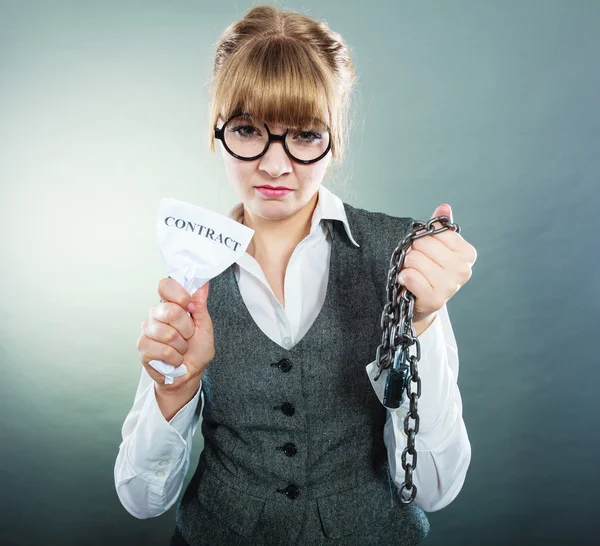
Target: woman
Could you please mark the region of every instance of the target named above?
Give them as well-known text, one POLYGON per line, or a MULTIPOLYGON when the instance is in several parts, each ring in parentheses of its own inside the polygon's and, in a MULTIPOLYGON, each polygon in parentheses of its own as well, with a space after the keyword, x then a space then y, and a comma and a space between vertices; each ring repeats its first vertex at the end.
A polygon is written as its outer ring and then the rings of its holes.
POLYGON ((420 401, 419 463, 412 478, 418 489, 414 504, 401 504, 396 492, 405 475, 399 459, 407 439, 400 433, 403 414, 385 408, 364 366, 374 358, 381 339, 380 317, 383 309, 390 256, 407 231, 410 220, 351 207, 320 185, 332 158, 342 160, 350 96, 356 75, 343 39, 323 22, 270 6, 258 6, 226 30, 217 46, 211 104, 211 150, 220 139, 225 168, 241 201, 229 215, 256 231, 242 258, 191 296, 171 278, 159 282, 160 303, 152 307, 137 344, 143 367, 134 405, 123 425, 123 439, 115 467, 116 488, 121 502, 135 517, 146 518, 165 513, 179 497, 189 465, 192 440, 202 410, 204 447, 196 470, 178 505, 172 545, 295 544, 418 544, 430 528, 424 510, 439 510, 459 494, 470 459, 470 446, 462 418, 462 406, 456 380, 458 369, 451 331, 444 302, 469 278, 475 249, 451 230, 417 240, 405 259, 404 283, 416 296, 415 330, 422 338, 423 395, 420 401), (166 386, 163 376, 147 364, 156 358, 177 366, 185 362, 189 373, 166 386), (438 254, 439 266, 427 257, 438 254))

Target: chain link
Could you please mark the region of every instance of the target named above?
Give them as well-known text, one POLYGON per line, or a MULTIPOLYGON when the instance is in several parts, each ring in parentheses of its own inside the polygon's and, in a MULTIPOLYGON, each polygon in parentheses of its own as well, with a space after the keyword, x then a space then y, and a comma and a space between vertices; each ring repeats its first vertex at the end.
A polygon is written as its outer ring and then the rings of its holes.
POLYGON ((384 369, 389 369, 384 394, 383 404, 389 408, 398 408, 404 401, 404 390, 410 400, 410 407, 404 419, 404 431, 407 437, 407 445, 401 456, 402 466, 405 471, 405 480, 397 492, 402 503, 409 504, 413 501, 417 493, 417 488, 412 479, 412 475, 417 465, 417 452, 415 448, 415 438, 419 428, 418 401, 421 395, 421 379, 418 372, 418 362, 421 356, 420 344, 413 326, 414 308, 414 295, 405 287, 399 283, 397 277, 403 266, 406 254, 413 241, 423 236, 435 234, 451 229, 460 234, 460 225, 451 222, 449 216, 439 216, 424 222, 412 220, 408 233, 396 248, 391 257, 387 283, 387 302, 384 307, 381 318, 382 342, 377 349, 376 358, 378 370, 373 380, 377 381, 384 369), (416 344, 416 355, 409 355, 409 348, 416 344), (434 225, 436 221, 442 224, 441 228, 435 229, 434 225), (405 488, 410 496, 406 499, 402 494, 405 488), (414 428, 409 425, 410 418, 414 419, 414 428), (416 393, 410 384, 416 383, 416 393), (407 454, 412 456, 412 460, 407 462, 407 454))

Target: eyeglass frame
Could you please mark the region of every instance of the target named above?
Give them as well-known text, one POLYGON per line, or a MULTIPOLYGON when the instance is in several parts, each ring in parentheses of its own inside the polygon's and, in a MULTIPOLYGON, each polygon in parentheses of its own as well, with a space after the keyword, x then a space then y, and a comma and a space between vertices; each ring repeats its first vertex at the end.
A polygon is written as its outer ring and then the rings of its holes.
POLYGON ((240 116, 246 116, 253 117, 248 113, 238 113, 229 117, 229 118, 220 129, 216 127, 214 129, 214 135, 216 139, 220 140, 227 151, 234 157, 240 160, 249 161, 255 160, 263 156, 268 150, 272 141, 281 141, 285 151, 289 158, 298 163, 303 164, 311 164, 321 160, 328 154, 331 148, 331 134, 329 134, 329 140, 327 148, 320 156, 315 159, 307 160, 302 160, 294 157, 289 150, 287 146, 286 139, 287 134, 290 128, 286 129, 285 133, 281 134, 275 134, 271 133, 266 122, 264 125, 267 130, 268 138, 265 148, 260 154, 250 158, 240 156, 232 151, 226 144, 224 134, 224 130, 227 124, 234 118, 240 116))

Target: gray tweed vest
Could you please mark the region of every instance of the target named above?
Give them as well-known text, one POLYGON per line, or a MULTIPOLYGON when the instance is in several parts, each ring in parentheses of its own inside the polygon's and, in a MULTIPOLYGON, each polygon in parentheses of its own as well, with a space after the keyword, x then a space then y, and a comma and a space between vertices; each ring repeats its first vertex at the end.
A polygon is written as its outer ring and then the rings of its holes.
POLYGON ((386 297, 386 285, 391 255, 407 231, 411 218, 397 217, 344 205, 349 224, 360 249, 349 240, 341 221, 325 220, 332 242, 328 284, 323 308, 304 337, 289 350, 272 341, 255 323, 242 299, 232 265, 210 281, 208 309, 213 321, 216 355, 203 374, 203 400, 201 429, 205 441, 196 471, 177 506, 176 519, 178 530, 190 545, 250 545, 326 544, 398 546, 417 544, 429 533, 429 521, 420 506, 401 504, 389 472, 383 434, 387 410, 376 396, 364 367, 374 360, 381 337, 380 319, 386 297))

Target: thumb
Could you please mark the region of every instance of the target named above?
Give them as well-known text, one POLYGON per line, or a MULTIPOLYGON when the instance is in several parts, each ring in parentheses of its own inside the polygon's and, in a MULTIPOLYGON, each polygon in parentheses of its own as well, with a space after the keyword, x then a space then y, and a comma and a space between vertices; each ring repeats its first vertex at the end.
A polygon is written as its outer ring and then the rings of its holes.
MULTIPOLYGON (((452 211, 450 204, 440 204, 434 211, 430 219, 441 216, 447 216, 450 218, 450 222, 453 222, 452 211)), ((437 229, 443 226, 440 222, 435 222, 433 226, 437 229)))
POLYGON ((195 308, 191 315, 194 321, 197 325, 201 322, 207 311, 207 303, 209 288, 209 280, 204 285, 197 289, 192 296, 191 301, 195 308))

